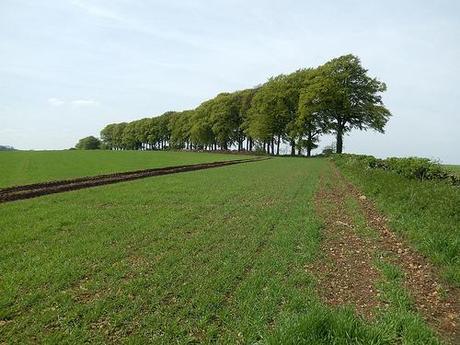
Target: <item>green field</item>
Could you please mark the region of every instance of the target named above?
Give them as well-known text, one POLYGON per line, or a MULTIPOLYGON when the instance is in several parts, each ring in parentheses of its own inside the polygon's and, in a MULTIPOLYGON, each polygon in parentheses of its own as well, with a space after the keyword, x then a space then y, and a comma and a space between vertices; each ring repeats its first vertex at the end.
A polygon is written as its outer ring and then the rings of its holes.
POLYGON ((455 173, 459 176, 460 176, 460 165, 445 165, 447 169, 448 168, 451 171, 455 173))
MULTIPOLYGON (((236 343, 255 344, 439 344, 439 340, 414 310, 413 303, 402 286, 395 268, 383 268, 381 291, 389 307, 378 311, 375 319, 370 321, 357 316, 350 307, 330 307, 323 303, 316 290, 316 278, 306 267, 322 258, 320 250, 323 221, 315 212, 314 197, 321 183, 336 184, 331 163, 324 159, 276 158, 259 162, 150 178, 8 203, 0 204, 0 272, 0 343, 118 343, 139 344, 236 343)), ((183 153, 113 153, 123 169, 141 168, 142 157, 153 157, 150 164, 165 165, 196 162, 205 159, 214 160, 223 156, 183 153), (131 161, 130 165, 122 160, 121 155, 131 161)), ((44 164, 40 178, 58 178, 54 171, 47 171, 44 164)), ((106 169, 117 169, 116 162, 104 165, 106 169)), ((61 152, 69 162, 74 152, 61 152)), ((359 218, 356 210, 350 210, 352 217, 359 218)), ((436 263, 442 268, 447 264, 442 260, 436 263)), ((61 170, 61 178, 70 171, 61 170)), ((35 174, 29 169, 29 179, 35 174)), ((445 270, 456 268, 449 264, 445 270)))
POLYGON ((430 258, 440 269, 445 278, 454 285, 460 288, 460 188, 451 186, 445 183, 433 181, 420 181, 408 179, 386 171, 378 170, 364 170, 358 167, 343 166, 340 170, 368 195, 372 196, 381 210, 388 216, 393 230, 394 230, 407 239, 421 252, 430 258))
POLYGON ((208 153, 135 151, 92 151, 77 150, 73 151, 10 151, 0 152, 0 188, 9 186, 80 177, 134 170, 180 165, 244 158, 248 158, 248 156, 208 153))

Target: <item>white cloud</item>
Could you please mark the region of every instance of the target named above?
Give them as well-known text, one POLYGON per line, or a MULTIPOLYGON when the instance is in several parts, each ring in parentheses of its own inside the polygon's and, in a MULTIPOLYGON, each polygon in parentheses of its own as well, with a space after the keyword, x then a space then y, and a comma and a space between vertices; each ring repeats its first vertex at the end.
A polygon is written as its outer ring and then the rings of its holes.
POLYGON ((101 104, 97 101, 92 99, 78 99, 70 101, 66 101, 62 99, 54 97, 48 99, 48 104, 51 106, 55 107, 59 107, 68 104, 74 107, 91 107, 98 106, 101 104))
POLYGON ((98 106, 99 106, 99 102, 94 100, 88 99, 77 99, 79 100, 74 100, 70 102, 73 106, 78 107, 98 106))
POLYGON ((48 104, 52 106, 57 107, 61 106, 66 102, 61 99, 57 98, 49 98, 48 100, 48 104))

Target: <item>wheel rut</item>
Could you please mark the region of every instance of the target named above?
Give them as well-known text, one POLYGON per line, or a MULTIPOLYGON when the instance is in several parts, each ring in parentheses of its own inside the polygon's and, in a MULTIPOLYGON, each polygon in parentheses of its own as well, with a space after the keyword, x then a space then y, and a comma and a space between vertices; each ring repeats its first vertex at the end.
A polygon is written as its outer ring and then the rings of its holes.
POLYGON ((397 265, 404 272, 403 285, 413 300, 415 308, 425 321, 445 339, 454 343, 460 343, 460 292, 458 288, 449 285, 441 279, 438 271, 429 260, 414 249, 390 229, 387 218, 380 213, 372 202, 353 185, 344 178, 335 167, 332 166, 333 176, 322 177, 315 199, 316 211, 324 221, 323 239, 321 249, 324 257, 308 267, 318 279, 318 293, 327 303, 335 306, 347 304, 353 306, 357 313, 370 320, 388 306, 382 301, 378 285, 382 277, 374 259, 383 253, 393 265, 397 265), (356 230, 360 227, 345 208, 347 198, 355 201, 366 226, 376 236, 366 236, 356 230))
POLYGON ((144 178, 191 171, 207 169, 220 167, 244 163, 256 162, 268 159, 270 158, 252 158, 245 159, 221 161, 188 165, 175 166, 151 169, 147 169, 94 176, 84 177, 66 180, 52 181, 41 183, 18 186, 0 189, 0 203, 32 198, 48 194, 59 193, 75 190, 122 182, 144 178))

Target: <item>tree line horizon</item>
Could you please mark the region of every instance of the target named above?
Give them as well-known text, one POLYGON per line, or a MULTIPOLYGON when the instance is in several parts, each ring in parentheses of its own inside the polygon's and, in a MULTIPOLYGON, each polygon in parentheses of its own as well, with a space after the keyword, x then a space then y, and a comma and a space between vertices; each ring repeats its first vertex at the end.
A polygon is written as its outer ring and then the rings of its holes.
POLYGON ((279 155, 280 143, 290 144, 291 155, 300 154, 304 149, 309 157, 312 150, 318 147, 319 136, 326 134, 334 134, 336 141, 336 153, 343 153, 343 135, 354 129, 364 130, 372 129, 382 133, 391 113, 384 105, 381 94, 386 90, 386 84, 368 76, 358 57, 348 54, 331 60, 315 68, 304 68, 289 74, 283 74, 270 78, 262 85, 229 93, 225 92, 203 102, 195 109, 179 111, 169 111, 159 116, 127 122, 109 124, 100 131, 103 148, 115 150, 134 149, 152 150, 173 149, 202 150, 228 150, 233 146, 239 151, 259 151, 279 155))

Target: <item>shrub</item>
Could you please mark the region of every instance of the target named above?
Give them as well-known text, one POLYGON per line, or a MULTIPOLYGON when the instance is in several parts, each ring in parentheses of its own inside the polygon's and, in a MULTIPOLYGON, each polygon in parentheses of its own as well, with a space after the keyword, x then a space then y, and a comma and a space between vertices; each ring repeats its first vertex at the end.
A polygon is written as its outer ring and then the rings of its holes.
POLYGON ((460 185, 460 178, 437 162, 426 158, 413 157, 403 158, 399 158, 393 157, 385 159, 381 159, 368 155, 344 154, 339 155, 334 155, 333 158, 338 164, 347 165, 358 165, 365 169, 381 169, 391 171, 408 178, 423 180, 440 180, 447 181, 455 185, 460 185))

